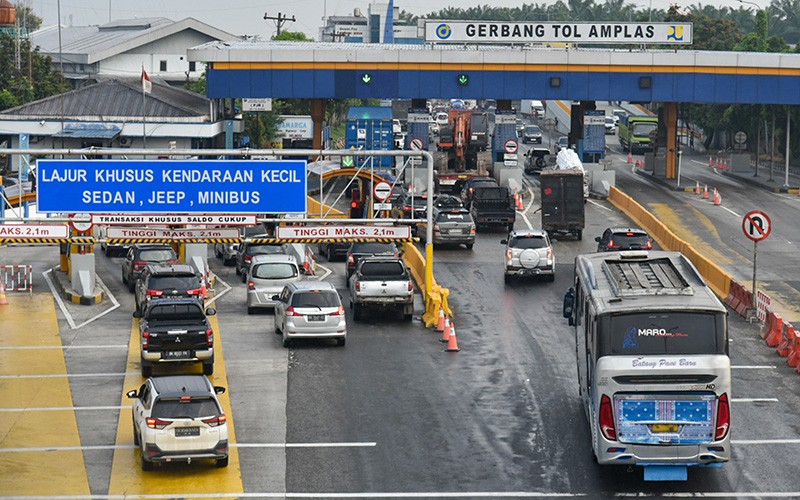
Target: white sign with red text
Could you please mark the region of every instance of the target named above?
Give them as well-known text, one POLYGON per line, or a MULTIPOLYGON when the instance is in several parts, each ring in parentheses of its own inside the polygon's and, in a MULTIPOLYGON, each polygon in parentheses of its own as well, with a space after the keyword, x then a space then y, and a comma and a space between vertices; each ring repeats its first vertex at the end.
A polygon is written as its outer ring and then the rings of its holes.
POLYGON ((134 215, 128 214, 92 214, 92 223, 100 225, 181 225, 192 224, 245 226, 256 225, 256 215, 237 214, 233 215, 169 215, 147 214, 134 215))
POLYGON ((324 225, 320 226, 279 226, 277 229, 277 238, 284 239, 304 239, 313 240, 325 238, 344 238, 348 237, 357 238, 378 238, 407 239, 411 237, 411 231, 410 226, 373 226, 351 225, 324 225))
POLYGON ((240 237, 238 229, 225 228, 215 229, 167 229, 145 228, 125 228, 109 227, 106 232, 106 237, 110 239, 148 238, 159 239, 235 239, 240 237))
POLYGON ((65 225, 45 225, 23 224, 2 224, 0 227, 0 239, 33 238, 51 238, 66 239, 69 235, 69 228, 65 225))

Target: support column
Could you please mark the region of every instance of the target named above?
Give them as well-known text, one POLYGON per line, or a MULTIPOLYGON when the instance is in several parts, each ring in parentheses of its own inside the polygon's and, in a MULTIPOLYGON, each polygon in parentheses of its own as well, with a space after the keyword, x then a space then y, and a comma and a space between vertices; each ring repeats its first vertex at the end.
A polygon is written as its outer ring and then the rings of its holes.
POLYGON ((326 103, 326 99, 315 98, 310 100, 311 114, 313 125, 313 138, 312 149, 323 149, 323 138, 322 134, 325 115, 326 103))
POLYGON ((666 154, 665 158, 666 164, 666 179, 676 179, 677 175, 677 108, 677 103, 673 102, 667 102, 663 104, 663 117, 665 122, 666 132, 666 154))

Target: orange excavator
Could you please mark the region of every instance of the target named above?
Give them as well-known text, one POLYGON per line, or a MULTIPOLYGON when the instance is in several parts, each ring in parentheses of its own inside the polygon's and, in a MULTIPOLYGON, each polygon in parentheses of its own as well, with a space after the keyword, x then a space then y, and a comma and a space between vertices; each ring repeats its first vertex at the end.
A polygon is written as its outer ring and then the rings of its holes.
POLYGON ((457 172, 462 172, 466 170, 467 162, 466 158, 470 134, 470 118, 473 111, 469 109, 451 109, 449 112, 449 121, 448 125, 442 128, 439 135, 439 150, 442 151, 452 152, 449 159, 453 162, 452 167, 457 172))

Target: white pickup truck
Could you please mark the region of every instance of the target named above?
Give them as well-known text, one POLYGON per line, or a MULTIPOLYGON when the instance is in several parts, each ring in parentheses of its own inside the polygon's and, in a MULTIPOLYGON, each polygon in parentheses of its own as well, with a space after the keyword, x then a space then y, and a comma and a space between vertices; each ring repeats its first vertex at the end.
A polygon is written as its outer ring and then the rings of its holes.
POLYGON ((353 318, 356 322, 362 319, 364 307, 392 308, 402 312, 403 319, 407 321, 411 320, 414 308, 414 286, 407 268, 401 258, 392 256, 381 257, 375 256, 362 258, 356 271, 350 278, 349 288, 350 292, 350 306, 353 312, 353 318))

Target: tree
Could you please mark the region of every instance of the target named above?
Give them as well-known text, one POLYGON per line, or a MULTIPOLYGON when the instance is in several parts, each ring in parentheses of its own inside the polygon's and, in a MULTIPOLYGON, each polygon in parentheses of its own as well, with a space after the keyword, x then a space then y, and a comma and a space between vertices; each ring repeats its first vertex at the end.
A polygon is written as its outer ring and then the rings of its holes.
POLYGON ((277 41, 314 41, 313 39, 308 37, 305 33, 301 32, 284 31, 277 35, 275 35, 270 39, 277 41))
POLYGON ((15 41, 13 37, 7 34, 0 34, 0 88, 4 91, 0 97, 0 110, 6 109, 24 104, 70 90, 69 85, 60 73, 51 70, 51 57, 40 55, 38 48, 31 51, 30 42, 26 39, 21 41, 20 53, 26 54, 30 51, 30 57, 21 57, 20 68, 16 67, 14 59, 15 49, 15 41))
POLYGON ((30 7, 22 3, 16 3, 14 6, 17 18, 21 27, 26 29, 28 33, 38 30, 43 21, 39 16, 35 15, 30 7))

